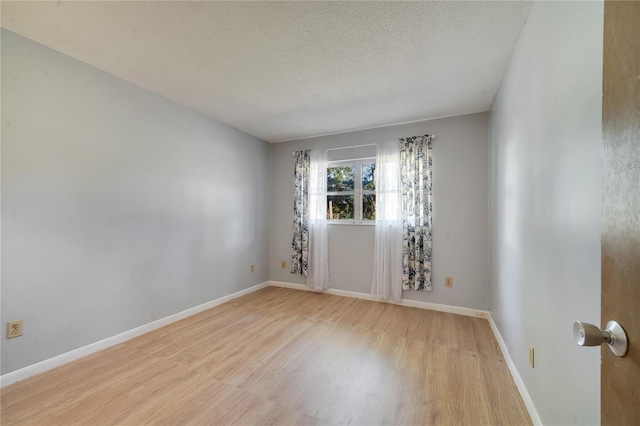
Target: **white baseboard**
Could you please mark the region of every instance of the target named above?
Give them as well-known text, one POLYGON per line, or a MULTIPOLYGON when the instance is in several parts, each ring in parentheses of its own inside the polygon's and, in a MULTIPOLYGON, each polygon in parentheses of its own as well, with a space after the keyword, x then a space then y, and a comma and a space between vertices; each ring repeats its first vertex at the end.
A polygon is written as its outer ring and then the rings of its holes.
POLYGON ((506 361, 512 376, 529 414, 534 425, 542 425, 542 422, 524 383, 517 370, 510 356, 506 345, 490 313, 488 319, 492 330, 503 354, 503 357, 506 361))
MULTIPOLYGON (((489 318, 489 311, 479 310, 463 307, 425 302, 407 299, 402 299, 398 302, 386 299, 379 299, 369 294, 330 288, 320 292, 328 294, 374 301, 432 310, 468 316, 484 318, 489 318)), ((270 281, 268 285, 279 287, 308 291, 317 291, 303 284, 275 281, 270 281)))
MULTIPOLYGON (((14 371, 0 376, 0 388, 11 384, 115 345, 224 303, 269 286, 273 286, 308 291, 316 291, 303 284, 274 281, 267 281, 240 291, 219 298, 119 334, 14 371)), ((378 299, 369 294, 336 289, 326 289, 323 293, 341 296, 401 305, 488 319, 489 323, 503 354, 515 383, 523 400, 534 425, 543 425, 530 396, 510 356, 505 343, 493 319, 488 311, 478 310, 462 307, 404 299, 399 302, 378 299)))
POLYGON ((266 287, 271 283, 264 282, 248 288, 213 300, 152 322, 99 341, 56 356, 6 374, 0 377, 0 387, 4 387, 19 381, 99 351, 159 328, 206 310, 245 295, 266 287))

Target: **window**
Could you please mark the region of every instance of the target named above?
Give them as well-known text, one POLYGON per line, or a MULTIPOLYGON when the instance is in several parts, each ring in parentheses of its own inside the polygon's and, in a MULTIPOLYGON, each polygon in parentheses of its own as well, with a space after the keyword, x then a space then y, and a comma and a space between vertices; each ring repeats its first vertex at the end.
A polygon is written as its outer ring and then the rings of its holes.
POLYGON ((375 169, 375 158, 366 158, 365 159, 338 161, 330 162, 327 171, 327 219, 335 223, 372 223, 375 219, 375 183, 374 179, 375 169))

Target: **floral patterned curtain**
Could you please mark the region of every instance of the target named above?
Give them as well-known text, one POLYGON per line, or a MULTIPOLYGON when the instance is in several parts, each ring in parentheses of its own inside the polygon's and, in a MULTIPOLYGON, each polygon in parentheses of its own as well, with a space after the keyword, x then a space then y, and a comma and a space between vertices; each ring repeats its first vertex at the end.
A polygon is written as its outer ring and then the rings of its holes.
POLYGON ((431 135, 400 138, 401 151, 400 156, 401 167, 403 228, 402 286, 406 290, 410 289, 432 291, 431 272, 432 234, 432 206, 431 202, 432 190, 432 178, 431 135))
POLYGON ((291 252, 292 258, 291 273, 308 276, 308 253, 309 233, 308 229, 309 219, 309 193, 310 161, 309 150, 294 152, 295 159, 294 172, 294 213, 292 235, 292 247, 291 252))

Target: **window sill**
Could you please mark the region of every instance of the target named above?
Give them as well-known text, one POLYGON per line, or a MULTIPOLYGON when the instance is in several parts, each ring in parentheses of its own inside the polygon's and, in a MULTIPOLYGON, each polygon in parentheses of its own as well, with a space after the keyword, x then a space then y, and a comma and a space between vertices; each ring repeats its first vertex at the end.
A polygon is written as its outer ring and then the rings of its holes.
POLYGON ((375 221, 366 221, 361 222, 351 221, 327 221, 328 225, 339 225, 344 226, 342 225, 361 226, 375 226, 375 221))

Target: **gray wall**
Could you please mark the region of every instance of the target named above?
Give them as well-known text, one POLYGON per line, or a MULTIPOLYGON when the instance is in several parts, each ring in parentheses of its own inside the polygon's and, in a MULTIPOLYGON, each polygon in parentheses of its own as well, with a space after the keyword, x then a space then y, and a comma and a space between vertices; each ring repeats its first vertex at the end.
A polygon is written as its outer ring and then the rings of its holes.
POLYGON ((602 147, 601 136, 601 115, 603 2, 535 2, 491 111, 491 215, 490 310, 544 424, 597 424, 600 420, 600 349, 577 347, 572 334, 572 322, 579 319, 600 325, 600 240, 602 147), (536 358, 535 369, 528 362, 528 344, 534 344, 536 358))
POLYGON ((24 319, 24 337, 7 340, 2 326, 2 370, 3 374, 268 280, 269 172, 269 145, 257 139, 59 53, 4 30, 2 34, 2 324, 11 319, 24 319), (255 264, 255 273, 250 273, 250 263, 255 264))
MULTIPOLYGON (((488 113, 470 115, 441 119, 282 143, 272 145, 271 178, 270 275, 272 280, 305 284, 303 277, 293 275, 289 272, 293 199, 293 151, 301 149, 325 149, 389 141, 405 136, 436 134, 433 146, 433 273, 434 287, 432 292, 404 291, 404 298, 486 310, 488 306, 487 242, 488 236, 488 113), (453 288, 444 288, 444 276, 453 276, 453 288), (281 260, 287 261, 287 269, 281 269, 281 260)), ((374 227, 369 225, 329 225, 329 258, 332 288, 365 293, 370 293, 373 265, 374 227)))

